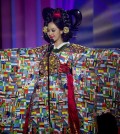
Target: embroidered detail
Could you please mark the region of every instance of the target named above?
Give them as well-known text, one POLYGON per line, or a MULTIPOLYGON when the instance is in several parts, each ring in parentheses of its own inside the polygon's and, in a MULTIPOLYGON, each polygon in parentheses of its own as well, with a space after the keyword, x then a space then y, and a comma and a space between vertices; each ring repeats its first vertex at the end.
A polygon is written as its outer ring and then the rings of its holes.
MULTIPOLYGON (((60 62, 57 56, 52 53, 51 54, 49 58, 49 69, 50 73, 49 71, 50 74, 55 73, 59 72, 58 71, 59 65, 60 67, 60 62)), ((47 76, 48 74, 48 59, 47 55, 44 57, 43 58, 40 62, 39 71, 40 69, 39 74, 40 72, 40 76, 47 76)))
POLYGON ((47 33, 47 31, 48 27, 46 26, 43 27, 43 32, 46 33, 47 33))
POLYGON ((65 27, 64 26, 63 31, 65 34, 69 32, 69 27, 65 27))

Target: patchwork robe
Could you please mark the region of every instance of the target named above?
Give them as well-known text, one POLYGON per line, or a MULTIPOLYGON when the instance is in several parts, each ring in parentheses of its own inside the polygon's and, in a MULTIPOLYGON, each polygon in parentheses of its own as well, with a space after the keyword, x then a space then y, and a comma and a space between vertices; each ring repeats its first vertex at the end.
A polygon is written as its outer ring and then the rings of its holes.
MULTIPOLYGON (((52 50, 52 51, 49 57, 49 85, 48 82, 48 63, 47 45, 32 49, 13 49, 5 50, 1 51, 1 68, 0 81, 1 83, 0 88, 1 108, 0 106, 1 121, 0 125, 1 131, 5 131, 13 133, 24 133, 23 129, 28 126, 27 133, 32 134, 38 134, 36 133, 45 134, 55 133, 62 134, 68 134, 72 133, 70 128, 71 126, 71 122, 69 118, 68 92, 70 87, 73 89, 74 93, 73 98, 75 102, 74 106, 76 107, 77 111, 77 116, 80 123, 80 132, 86 134, 96 134, 95 117, 103 112, 109 111, 116 116, 119 126, 119 118, 120 112, 119 108, 120 90, 120 49, 94 49, 85 47, 75 44, 67 44, 58 50, 52 50), (70 69, 69 73, 64 71, 60 71, 62 65, 66 64, 70 69), (67 78, 70 72, 71 77, 67 78), (69 87, 68 82, 72 83, 69 87), (72 77, 72 81, 68 80, 72 77), (48 90, 48 84, 49 86, 49 93, 48 90)), ((63 65, 62 68, 66 68, 63 65)))

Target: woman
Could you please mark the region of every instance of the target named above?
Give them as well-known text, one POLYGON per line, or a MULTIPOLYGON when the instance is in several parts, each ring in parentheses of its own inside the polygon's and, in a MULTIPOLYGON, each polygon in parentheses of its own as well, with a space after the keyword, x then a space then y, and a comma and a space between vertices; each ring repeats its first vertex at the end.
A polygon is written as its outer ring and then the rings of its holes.
MULTIPOLYGON (((45 91, 41 97, 38 95, 41 99, 41 101, 46 101, 41 105, 44 105, 44 113, 40 113, 40 114, 44 114, 39 118, 43 118, 44 122, 46 122, 46 127, 44 124, 44 127, 41 125, 37 127, 41 128, 40 132, 50 131, 52 130, 44 130, 49 128, 49 127, 53 128, 54 133, 58 131, 58 133, 62 132, 66 133, 66 131, 71 131, 71 133, 80 133, 80 125, 78 116, 75 102, 73 94, 73 84, 69 82, 73 81, 72 75, 71 72, 71 62, 75 59, 73 59, 72 55, 69 58, 67 52, 68 53, 72 53, 69 51, 76 51, 76 47, 72 49, 73 45, 70 46, 69 40, 72 36, 72 30, 76 30, 78 25, 80 25, 82 17, 81 14, 82 13, 78 10, 72 10, 68 12, 63 10, 64 9, 59 9, 45 8, 43 11, 44 26, 43 31, 44 37, 47 42, 49 42, 53 39, 54 47, 49 57, 47 50, 47 47, 52 47, 50 46, 44 46, 41 50, 36 50, 41 52, 43 56, 40 60, 40 78, 37 84, 37 87, 41 93, 44 87, 44 91, 45 91), (66 56, 61 59, 58 57, 63 55, 63 52, 66 56), (72 16, 76 17, 75 18, 75 22, 73 25, 72 16), (69 92, 71 92, 67 94, 67 89, 70 87, 71 88, 69 92), (46 78, 48 74, 48 66, 49 68, 49 75, 48 79, 46 78), (68 110, 70 115, 72 116, 67 117, 67 114, 68 110), (49 87, 50 93, 50 97, 47 91, 49 87), (69 106, 70 100, 72 104, 71 104, 68 109, 67 102, 69 106), (51 98, 51 96, 54 96, 55 94, 56 98, 51 98), (47 59, 48 57, 49 59, 49 65, 47 61, 47 59), (57 79, 52 84, 53 79, 57 79), (51 91, 51 86, 55 86, 52 89, 51 91), (70 126, 71 130, 67 130, 70 126), (48 104, 51 105, 48 109, 48 104), (65 107, 63 107, 63 104, 65 104, 65 107), (62 79, 66 79, 64 80, 62 82, 62 79), (43 88, 43 83, 45 84, 43 88), (64 52, 61 50, 65 50, 64 52), (46 83, 51 83, 49 84, 49 85, 46 83), (49 97, 47 100, 47 96, 49 97), (47 105, 47 101, 49 102, 47 105), (70 58, 72 59, 67 60, 70 58), (49 115, 49 120, 48 118, 49 115), (68 102, 67 101, 68 98, 68 102)), ((82 46, 81 48, 81 52, 83 50, 82 46)), ((34 128, 35 131, 36 127, 36 124, 34 128)), ((31 101, 34 101, 35 97, 34 99, 31 101)))
MULTIPOLYGON (((61 133, 68 134, 82 134, 80 133, 89 134, 94 134, 95 132, 93 113, 96 112, 97 105, 95 100, 98 99, 95 94, 102 87, 104 83, 99 85, 100 82, 98 76, 100 77, 99 72, 96 76, 96 71, 98 70, 101 63, 97 62, 105 56, 110 53, 109 50, 96 50, 88 48, 75 44, 70 44, 69 40, 72 38, 73 31, 77 30, 77 29, 81 22, 82 18, 81 11, 77 10, 64 11, 63 9, 59 9, 45 8, 43 11, 44 26, 43 29, 44 38, 50 45, 45 45, 39 48, 35 49, 36 54, 39 58, 39 78, 36 83, 34 91, 32 95, 30 103, 28 109, 26 113, 26 117, 24 129, 24 134, 28 133, 35 134, 39 133, 42 134, 46 133, 63 134, 61 133), (89 77, 90 72, 92 75, 89 77), (93 69, 96 67, 96 70, 93 69)), ((116 79, 114 79, 112 83, 116 83, 116 79)))

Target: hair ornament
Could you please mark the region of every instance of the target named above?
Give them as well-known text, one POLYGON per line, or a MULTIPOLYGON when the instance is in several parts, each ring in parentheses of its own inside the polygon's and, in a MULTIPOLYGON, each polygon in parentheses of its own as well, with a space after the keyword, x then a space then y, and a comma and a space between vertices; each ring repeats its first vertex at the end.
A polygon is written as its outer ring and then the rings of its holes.
POLYGON ((65 34, 69 32, 69 27, 64 27, 63 29, 63 33, 65 33, 65 34))
POLYGON ((46 33, 47 33, 48 27, 46 26, 43 27, 43 32, 46 33))
POLYGON ((53 17, 56 18, 61 18, 61 13, 59 11, 55 11, 54 13, 53 11, 53 17))

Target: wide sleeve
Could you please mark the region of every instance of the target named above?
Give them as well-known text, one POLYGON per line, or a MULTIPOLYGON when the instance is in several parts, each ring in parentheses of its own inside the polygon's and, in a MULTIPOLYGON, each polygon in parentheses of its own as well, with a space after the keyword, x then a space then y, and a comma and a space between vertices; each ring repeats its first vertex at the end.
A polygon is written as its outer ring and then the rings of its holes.
POLYGON ((34 49, 30 48, 23 48, 19 49, 10 49, 0 50, 0 130, 5 132, 5 131, 13 133, 23 132, 23 127, 25 120, 25 118, 26 110, 29 104, 31 95, 34 89, 34 85, 39 77, 39 61, 40 55, 37 54, 35 50, 39 48, 34 49))
POLYGON ((94 125, 94 117, 103 113, 104 112, 109 112, 109 111, 115 116, 118 121, 119 119, 119 115, 120 115, 119 111, 120 111, 119 107, 120 93, 120 50, 118 49, 95 49, 91 48, 83 47, 82 52, 80 46, 80 51, 74 54, 74 61, 73 68, 74 82, 75 90, 76 102, 79 113, 80 116, 83 122, 83 128, 86 132, 91 131, 95 131, 93 127, 94 125))

